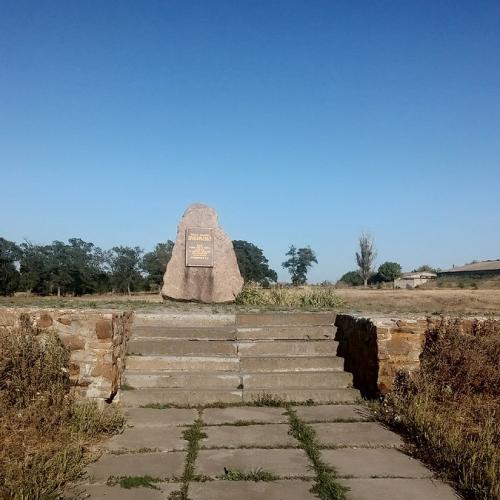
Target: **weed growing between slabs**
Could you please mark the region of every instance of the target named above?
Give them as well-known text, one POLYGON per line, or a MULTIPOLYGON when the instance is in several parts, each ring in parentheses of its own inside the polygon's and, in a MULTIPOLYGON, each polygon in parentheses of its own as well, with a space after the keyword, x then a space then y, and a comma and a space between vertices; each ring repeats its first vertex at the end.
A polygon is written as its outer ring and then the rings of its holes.
POLYGON ((170 494, 168 498, 170 500, 188 500, 188 490, 190 481, 198 480, 202 479, 195 475, 195 464, 200 448, 200 443, 202 439, 207 437, 206 433, 202 430, 203 425, 202 416, 202 410, 199 410, 199 414, 198 418, 183 434, 184 439, 188 442, 188 447, 185 465, 183 474, 181 478, 182 484, 181 489, 170 494))
POLYGON ((224 468, 224 476, 221 477, 221 479, 231 481, 251 481, 258 482, 262 481, 266 482, 275 481, 281 478, 277 475, 269 471, 263 470, 262 468, 258 468, 247 472, 236 469, 224 468))
POLYGON ((300 445, 305 452, 312 463, 316 476, 315 483, 311 491, 322 500, 346 500, 348 488, 340 484, 337 480, 335 470, 322 461, 319 446, 314 429, 299 419, 295 411, 291 407, 287 407, 287 412, 289 419, 290 430, 289 433, 299 441, 300 445))
POLYGON ((112 476, 109 477, 106 484, 109 486, 114 486, 118 484, 121 487, 125 489, 140 488, 147 488, 159 490, 159 489, 154 483, 162 482, 160 478, 156 478, 148 475, 142 476, 122 476, 118 477, 112 476))

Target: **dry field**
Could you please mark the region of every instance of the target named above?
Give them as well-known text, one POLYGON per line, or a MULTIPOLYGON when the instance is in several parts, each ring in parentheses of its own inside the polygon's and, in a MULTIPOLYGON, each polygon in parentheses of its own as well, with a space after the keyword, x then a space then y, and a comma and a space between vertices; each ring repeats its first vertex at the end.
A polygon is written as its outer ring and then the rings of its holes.
POLYGON ((347 309, 363 312, 378 313, 446 314, 458 315, 462 314, 469 315, 500 315, 500 289, 490 289, 464 290, 456 289, 433 289, 427 290, 423 289, 403 290, 351 289, 341 289, 337 290, 338 295, 345 300, 347 309))
MULTIPOLYGON (((349 312, 389 314, 405 313, 419 315, 428 314, 475 315, 485 316, 490 315, 500 316, 500 289, 443 289, 388 290, 355 288, 357 289, 338 289, 334 291, 345 303, 339 310, 349 312)), ((230 311, 249 308, 249 306, 225 305, 206 305, 168 302, 163 303, 159 294, 139 293, 131 295, 108 294, 77 297, 46 297, 28 296, 0 297, 0 307, 22 307, 73 308, 108 308, 153 310, 162 309, 187 311, 204 309, 216 312, 230 311)))

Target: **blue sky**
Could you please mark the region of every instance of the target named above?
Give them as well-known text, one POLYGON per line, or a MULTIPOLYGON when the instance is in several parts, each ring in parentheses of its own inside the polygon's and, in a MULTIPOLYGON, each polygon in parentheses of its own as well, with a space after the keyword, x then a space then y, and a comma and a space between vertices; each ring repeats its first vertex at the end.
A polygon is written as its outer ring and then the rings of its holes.
POLYGON ((200 201, 217 208, 222 225, 233 239, 246 239, 261 247, 283 280, 286 276, 280 265, 289 244, 312 246, 320 262, 310 273, 310 281, 333 280, 354 267, 354 253, 361 230, 372 232, 378 249, 378 263, 395 259, 408 271, 424 262, 444 268, 475 259, 500 258, 500 2, 495 1, 242 1, 42 1, 0 1, 0 236, 19 242, 25 239, 40 243, 77 236, 106 248, 120 243, 148 248, 175 235, 178 219, 188 204, 200 201))

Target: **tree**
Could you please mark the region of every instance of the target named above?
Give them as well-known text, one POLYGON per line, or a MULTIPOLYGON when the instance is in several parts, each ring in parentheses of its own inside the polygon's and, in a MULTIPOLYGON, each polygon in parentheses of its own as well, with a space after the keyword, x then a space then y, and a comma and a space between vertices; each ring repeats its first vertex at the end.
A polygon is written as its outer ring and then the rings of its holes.
POLYGON ((233 240, 233 245, 241 274, 245 281, 252 281, 260 284, 264 286, 269 286, 271 282, 277 282, 277 273, 273 270, 269 268, 268 260, 264 255, 262 250, 252 243, 242 240, 233 240))
POLYGON ((100 282, 103 276, 105 261, 104 257, 105 253, 91 242, 86 242, 79 238, 72 238, 68 240, 69 244, 66 251, 66 264, 71 280, 70 288, 75 295, 82 295, 88 293, 95 293, 100 287, 100 282))
POLYGON ((430 266, 431 265, 424 264, 426 265, 422 265, 413 271, 414 272, 428 272, 435 273, 437 274, 439 270, 430 266))
POLYGON ((16 266, 21 254, 20 248, 14 243, 0 237, 0 295, 12 295, 18 288, 20 275, 16 266))
POLYGON ((350 286, 358 286, 363 285, 363 280, 360 275, 358 271, 351 271, 346 273, 340 278, 339 282, 343 283, 350 286))
POLYGON ((47 268, 49 284, 49 290, 52 294, 54 287, 57 291, 57 296, 60 297, 62 291, 64 292, 68 289, 70 289, 73 281, 71 273, 70 254, 68 245, 60 241, 54 241, 51 245, 46 247, 47 263, 47 268))
POLYGON ((359 239, 359 245, 360 251, 356 253, 356 260, 359 267, 359 273, 363 281, 365 289, 368 283, 368 280, 373 273, 372 268, 376 256, 376 252, 373 240, 369 234, 362 233, 359 239))
POLYGON ((34 244, 27 241, 21 244, 20 273, 20 288, 30 293, 48 294, 49 290, 49 261, 46 247, 34 244))
POLYGON ((171 258, 174 245, 173 241, 169 240, 165 243, 158 243, 153 251, 147 253, 142 257, 141 268, 146 274, 146 278, 151 289, 151 285, 155 286, 159 288, 162 286, 164 274, 168 263, 171 258))
POLYGON ((308 268, 312 267, 313 263, 318 263, 315 253, 310 247, 300 248, 298 249, 292 244, 286 254, 290 258, 282 263, 282 267, 288 270, 291 276, 293 286, 295 286, 306 284, 308 268))
POLYGON ((395 262, 391 262, 387 261, 380 265, 377 273, 382 281, 388 282, 393 281, 398 278, 402 275, 402 270, 401 265, 395 262))
POLYGON ((142 276, 140 272, 140 267, 142 251, 139 247, 134 247, 120 246, 118 247, 113 247, 109 255, 109 263, 111 270, 111 282, 115 291, 123 292, 127 291, 130 296, 132 290, 138 287, 142 280, 142 276))

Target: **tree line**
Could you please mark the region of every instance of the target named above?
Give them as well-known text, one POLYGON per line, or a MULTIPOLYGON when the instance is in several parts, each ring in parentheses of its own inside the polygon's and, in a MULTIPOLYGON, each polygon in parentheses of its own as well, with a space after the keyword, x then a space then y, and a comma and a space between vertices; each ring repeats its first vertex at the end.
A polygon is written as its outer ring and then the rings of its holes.
MULTIPOLYGON (((117 246, 104 250, 92 243, 78 238, 71 238, 66 243, 56 240, 50 244, 42 245, 26 242, 19 244, 0 237, 0 295, 9 295, 19 291, 43 295, 79 295, 97 293, 129 293, 141 291, 159 291, 163 283, 163 276, 174 246, 174 241, 158 243, 152 251, 146 252, 138 246, 117 246)), ((373 238, 363 233, 359 239, 359 250, 354 254, 358 268, 343 275, 338 282, 351 286, 358 286, 392 281, 403 275, 400 263, 387 261, 374 270, 376 251, 373 238)), ((276 283, 278 278, 275 270, 271 269, 262 249, 245 240, 234 240, 233 245, 241 274, 246 282, 251 281, 266 287, 276 283)), ((309 247, 298 248, 291 244, 282 267, 290 273, 292 285, 297 286, 306 284, 308 270, 318 262, 315 252, 309 247)), ((436 271, 427 264, 414 271, 436 271)))
MULTIPOLYGON (((152 251, 146 252, 139 247, 119 246, 104 250, 92 243, 74 237, 65 242, 56 240, 49 244, 42 245, 26 242, 19 244, 0 237, 0 295, 9 295, 19 291, 43 295, 73 295, 78 296, 95 293, 128 293, 142 291, 159 291, 163 283, 163 276, 175 243, 170 240, 164 243, 158 243, 152 251)), ((233 244, 242 276, 247 281, 253 281, 268 286, 277 280, 277 273, 269 267, 269 263, 262 250, 253 244, 242 240, 235 240, 233 244)))

